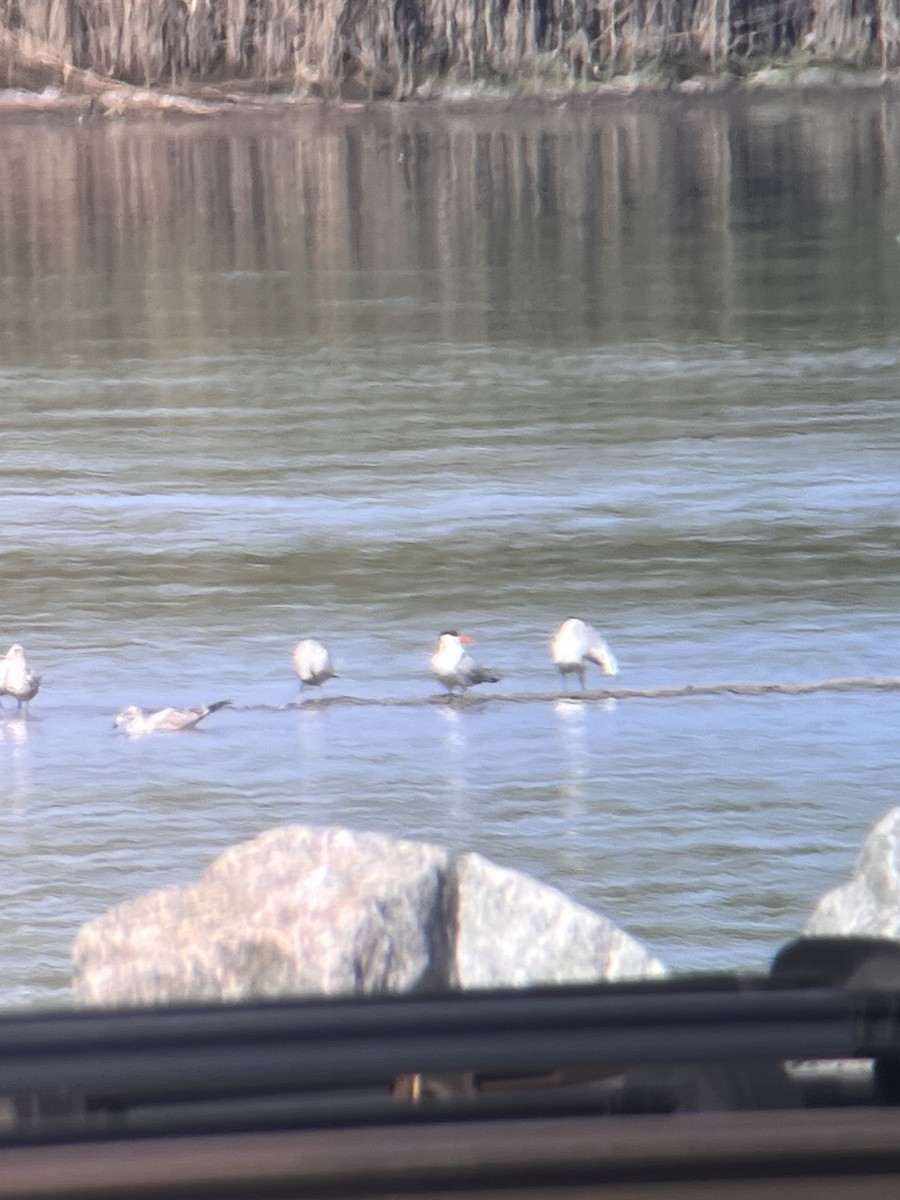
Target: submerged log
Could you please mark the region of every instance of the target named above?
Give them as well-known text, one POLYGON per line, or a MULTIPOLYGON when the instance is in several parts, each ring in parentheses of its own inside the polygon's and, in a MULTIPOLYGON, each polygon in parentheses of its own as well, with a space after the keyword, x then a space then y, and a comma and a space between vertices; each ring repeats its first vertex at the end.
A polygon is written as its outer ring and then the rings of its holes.
POLYGON ((747 683, 738 681, 703 684, 683 684, 639 687, 613 686, 572 691, 494 692, 439 693, 426 696, 396 697, 365 697, 342 695, 304 697, 285 707, 294 709, 309 710, 351 705, 356 706, 398 707, 445 706, 457 709, 478 708, 490 704, 508 703, 521 704, 548 702, 574 705, 583 702, 606 704, 614 701, 638 699, 677 699, 722 697, 804 696, 821 692, 900 691, 900 677, 839 677, 821 680, 747 683))
POLYGON ((87 113, 116 116, 132 111, 165 111, 191 116, 211 115, 221 111, 229 101, 223 97, 214 102, 202 99, 134 85, 108 74, 81 68, 45 47, 36 45, 0 26, 0 79, 5 71, 7 84, 17 84, 0 97, 0 106, 7 109, 27 109, 31 110, 58 109, 64 97, 87 113))

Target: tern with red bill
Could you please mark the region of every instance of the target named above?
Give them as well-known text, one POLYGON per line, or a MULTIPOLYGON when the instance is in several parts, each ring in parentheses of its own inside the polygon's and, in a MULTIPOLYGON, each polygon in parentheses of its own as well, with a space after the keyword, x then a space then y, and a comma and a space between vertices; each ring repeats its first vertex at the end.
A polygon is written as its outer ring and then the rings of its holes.
POLYGON ((431 669, 440 681, 452 695, 458 689, 461 695, 467 688, 483 683, 494 683, 499 681, 501 677, 499 673, 476 663, 465 647, 474 643, 474 639, 456 631, 445 631, 440 634, 437 648, 431 659, 431 669))

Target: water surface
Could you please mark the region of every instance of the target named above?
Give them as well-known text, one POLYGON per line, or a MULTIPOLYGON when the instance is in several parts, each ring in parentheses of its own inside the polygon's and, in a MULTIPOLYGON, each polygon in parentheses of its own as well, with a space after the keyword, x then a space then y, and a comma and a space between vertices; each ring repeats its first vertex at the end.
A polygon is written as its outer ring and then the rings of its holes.
POLYGON ((900 300, 897 117, 877 98, 795 99, 729 105, 676 100, 472 109, 387 106, 370 111, 267 114, 202 123, 6 121, 0 131, 0 352, 0 638, 23 642, 45 681, 26 721, 8 703, 0 726, 0 1004, 68 1003, 70 942, 80 922, 147 888, 191 880, 226 846, 283 822, 333 822, 470 849, 538 876, 617 920, 675 968, 765 967, 778 945, 798 932, 819 895, 847 875, 869 826, 896 800, 898 694, 882 692, 564 703, 298 708, 289 654, 301 635, 325 639, 341 673, 329 693, 377 700, 434 696, 426 660, 441 628, 463 628, 505 679, 494 692, 544 692, 556 686, 546 643, 561 618, 578 614, 600 625, 619 659, 623 686, 897 675, 900 300), (131 742, 113 733, 112 716, 123 705, 187 704, 234 699, 196 733, 131 742))

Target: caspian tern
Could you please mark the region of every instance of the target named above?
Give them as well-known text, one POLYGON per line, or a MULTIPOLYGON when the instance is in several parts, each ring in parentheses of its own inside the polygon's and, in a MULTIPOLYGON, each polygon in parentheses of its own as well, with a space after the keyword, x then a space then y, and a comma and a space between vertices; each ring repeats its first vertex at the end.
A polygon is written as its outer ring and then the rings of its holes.
POLYGON ((38 692, 41 680, 41 676, 32 672, 28 665, 23 647, 17 643, 11 646, 0 665, 0 696, 8 695, 17 700, 19 710, 31 700, 38 692))
POLYGON ((192 728, 211 713, 231 704, 231 700, 222 700, 208 706, 200 705, 187 709, 180 709, 169 707, 153 711, 147 711, 136 706, 129 706, 116 715, 114 724, 129 736, 134 737, 141 736, 156 732, 174 732, 192 728))
POLYGON ((457 687, 463 694, 468 687, 487 682, 494 683, 501 679, 501 675, 495 671, 483 667, 476 663, 466 650, 465 646, 474 642, 472 638, 453 631, 445 631, 440 634, 437 649, 431 658, 431 669, 452 695, 457 687))
POLYGON ((594 662, 606 675, 615 675, 618 671, 616 659, 604 639, 594 628, 577 618, 567 618, 556 632, 551 643, 551 657, 561 674, 565 685, 568 674, 578 673, 582 690, 585 686, 585 667, 588 662, 594 662))
POLYGON ((328 650, 318 641, 311 638, 300 640, 293 652, 294 667, 301 683, 301 687, 312 686, 318 687, 331 678, 337 677, 328 650))

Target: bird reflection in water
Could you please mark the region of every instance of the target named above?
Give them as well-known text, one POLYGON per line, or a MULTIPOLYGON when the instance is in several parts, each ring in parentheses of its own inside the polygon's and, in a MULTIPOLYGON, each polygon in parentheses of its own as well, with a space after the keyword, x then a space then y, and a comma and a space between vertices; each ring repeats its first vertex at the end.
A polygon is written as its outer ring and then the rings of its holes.
POLYGON ((554 702, 554 713, 557 718, 557 737, 561 760, 560 783, 560 796, 563 812, 572 821, 584 814, 585 808, 596 791, 596 779, 590 769, 590 747, 588 739, 592 724, 594 733, 600 735, 601 731, 592 720, 593 714, 600 711, 610 711, 616 707, 616 700, 585 702, 575 697, 565 697, 554 702))
POLYGON ((5 807, 13 811, 25 807, 29 802, 32 791, 31 785, 30 752, 28 745, 29 724, 24 714, 0 714, 0 746, 6 748, 0 756, 0 799, 5 807))
POLYGON ((447 789, 449 802, 446 807, 455 822, 467 823, 471 815, 472 801, 468 771, 469 744, 467 733, 467 720, 472 716, 449 706, 434 709, 445 726, 441 740, 445 751, 442 775, 447 789))
POLYGON ((0 718, 0 741, 18 745, 25 743, 28 738, 28 721, 24 715, 14 714, 16 715, 5 715, 0 718))
POLYGON ((325 758, 326 752, 324 714, 317 706, 299 704, 294 706, 297 715, 296 728, 297 738, 302 760, 305 766, 304 774, 308 776, 311 764, 320 764, 325 758))

